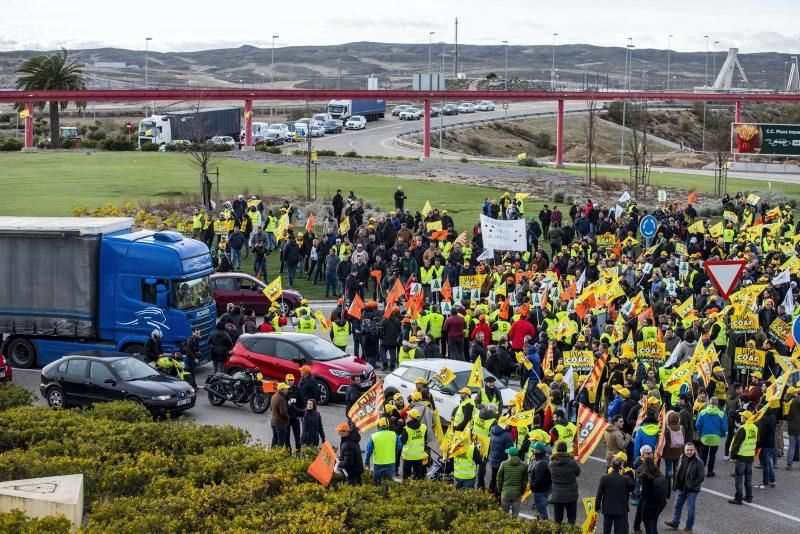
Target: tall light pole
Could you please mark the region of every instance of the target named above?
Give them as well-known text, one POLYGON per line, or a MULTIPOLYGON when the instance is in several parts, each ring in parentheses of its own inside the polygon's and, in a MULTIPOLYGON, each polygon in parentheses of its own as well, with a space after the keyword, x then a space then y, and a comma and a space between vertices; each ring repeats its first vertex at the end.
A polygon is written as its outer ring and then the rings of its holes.
MULTIPOLYGON (((146 42, 145 65, 145 91, 149 90, 149 72, 148 68, 149 56, 149 43, 152 39, 152 37, 146 37, 146 42)), ((145 107, 145 116, 148 116, 148 106, 146 102, 145 107)))
MULTIPOLYGON (((504 81, 505 81, 504 85, 505 91, 508 91, 508 41, 506 40, 501 41, 505 46, 505 66, 504 81)), ((504 105, 504 118, 508 119, 507 118, 507 105, 504 105)))
POLYGON ((277 35, 273 35, 272 38, 271 59, 270 78, 270 88, 274 90, 274 58, 275 44, 275 40, 280 37, 277 35))
POLYGON ((551 72, 551 90, 555 90, 555 54, 556 38, 558 35, 558 33, 553 33, 552 59, 551 72))
MULTIPOLYGON (((439 116, 440 120, 439 129, 439 140, 438 147, 441 153, 443 149, 443 115, 444 101, 442 100, 440 104, 440 111, 439 116)), ((445 59, 447 56, 445 49, 446 43, 442 42, 442 50, 441 75, 444 79, 445 65, 445 59)))
MULTIPOLYGON (((632 62, 633 38, 627 37, 629 42, 626 46, 626 62, 624 78, 624 82, 623 84, 626 90, 630 89, 628 77, 629 63, 631 63, 630 70, 632 70, 632 62)), ((626 106, 627 100, 623 100, 623 120, 621 134, 620 163, 620 165, 624 165, 624 146, 626 122, 626 106)))
POLYGON ((708 66, 709 44, 709 37, 708 35, 704 35, 706 42, 705 66, 704 88, 708 87, 708 66))
POLYGON ((429 33, 429 48, 428 67, 428 71, 429 75, 431 73, 432 57, 432 37, 436 32, 432 31, 430 32, 429 33))
POLYGON ((717 76, 716 65, 717 46, 719 43, 719 41, 714 41, 714 46, 713 61, 712 76, 717 76))
POLYGON ((670 70, 671 48, 671 40, 673 36, 672 34, 669 34, 668 39, 667 62, 667 77, 666 90, 669 91, 670 89, 670 70))

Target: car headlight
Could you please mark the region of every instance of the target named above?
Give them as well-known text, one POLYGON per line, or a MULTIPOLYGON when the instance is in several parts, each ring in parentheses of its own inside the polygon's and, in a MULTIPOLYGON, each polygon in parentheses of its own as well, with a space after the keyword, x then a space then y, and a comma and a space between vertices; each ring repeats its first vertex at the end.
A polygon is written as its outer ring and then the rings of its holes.
POLYGON ((154 400, 163 401, 169 400, 171 396, 169 395, 157 395, 159 396, 155 396, 151 397, 153 401, 154 400))
POLYGON ((344 371, 337 370, 333 369, 330 369, 329 372, 333 375, 340 378, 349 378, 351 377, 351 373, 344 371))
POLYGON ((190 396, 195 394, 195 392, 196 392, 194 388, 190 387, 187 393, 190 396))

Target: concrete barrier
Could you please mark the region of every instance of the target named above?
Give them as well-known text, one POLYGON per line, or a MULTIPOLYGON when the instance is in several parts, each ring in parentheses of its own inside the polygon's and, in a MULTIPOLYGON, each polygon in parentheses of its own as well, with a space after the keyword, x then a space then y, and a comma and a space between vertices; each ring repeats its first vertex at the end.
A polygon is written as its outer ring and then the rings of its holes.
POLYGON ((41 517, 63 515, 71 521, 73 531, 78 529, 82 525, 84 503, 83 480, 83 474, 57 476, 0 482, 0 512, 8 512, 14 509, 18 509, 30 517, 41 517))

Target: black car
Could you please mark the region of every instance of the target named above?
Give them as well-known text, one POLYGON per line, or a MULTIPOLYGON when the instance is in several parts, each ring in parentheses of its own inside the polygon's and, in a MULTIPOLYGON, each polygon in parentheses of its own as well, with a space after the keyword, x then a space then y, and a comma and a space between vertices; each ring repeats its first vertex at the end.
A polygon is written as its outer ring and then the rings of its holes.
POLYGON ((458 112, 457 105, 453 103, 446 103, 442 108, 442 112, 441 110, 442 115, 448 116, 453 115, 458 115, 458 112))
POLYGON ((126 400, 141 404, 154 413, 177 412, 189 409, 195 405, 196 397, 194 388, 186 382, 161 374, 138 358, 124 353, 109 351, 80 351, 68 355, 44 367, 41 372, 40 392, 53 409, 119 400, 126 400))
POLYGON ((328 120, 323 123, 323 127, 326 134, 337 133, 341 133, 343 130, 343 126, 342 121, 338 120, 328 120))
POLYGON ((282 135, 278 133, 266 133, 266 134, 259 136, 254 143, 255 146, 276 146, 284 144, 284 139, 282 135))

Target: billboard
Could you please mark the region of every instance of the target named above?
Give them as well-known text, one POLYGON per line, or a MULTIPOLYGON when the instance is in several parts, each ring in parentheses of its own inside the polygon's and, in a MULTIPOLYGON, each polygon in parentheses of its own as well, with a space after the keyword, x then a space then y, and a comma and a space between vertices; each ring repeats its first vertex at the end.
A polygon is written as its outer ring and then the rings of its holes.
POLYGON ((731 153, 736 154, 749 154, 771 156, 800 156, 800 125, 773 124, 759 123, 733 123, 731 130, 731 153))

